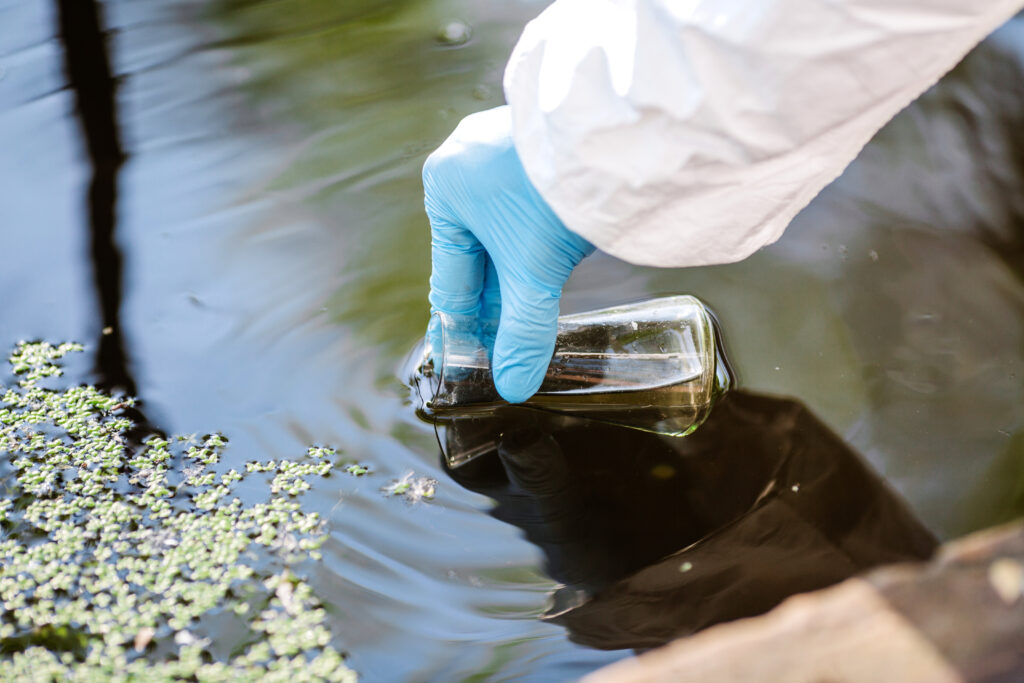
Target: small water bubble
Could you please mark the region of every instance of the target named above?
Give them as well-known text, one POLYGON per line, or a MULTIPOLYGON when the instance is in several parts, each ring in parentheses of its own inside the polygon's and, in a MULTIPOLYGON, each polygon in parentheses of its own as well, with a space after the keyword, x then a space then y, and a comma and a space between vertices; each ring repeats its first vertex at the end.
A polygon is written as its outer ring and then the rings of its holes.
POLYGON ((459 20, 454 20, 446 23, 439 29, 436 38, 440 44, 451 47, 464 45, 471 39, 471 29, 469 25, 459 20))
POLYGON ((791 487, 791 491, 795 493, 799 491, 800 487, 800 483, 796 483, 791 487))
POLYGON ((917 310, 915 311, 909 311, 907 315, 908 320, 915 323, 930 324, 936 323, 941 321, 941 315, 934 311, 926 310, 917 310))
POLYGON ((693 565, 690 561, 686 561, 681 564, 679 569, 681 573, 687 573, 693 569, 693 565))

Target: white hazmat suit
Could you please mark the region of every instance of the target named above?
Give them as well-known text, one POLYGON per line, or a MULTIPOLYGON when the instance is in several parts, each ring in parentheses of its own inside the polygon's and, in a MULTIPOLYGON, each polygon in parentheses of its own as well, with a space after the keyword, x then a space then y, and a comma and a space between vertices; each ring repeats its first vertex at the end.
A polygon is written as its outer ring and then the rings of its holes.
POLYGON ((693 266, 737 261, 779 238, 793 217, 851 162, 876 131, 950 69, 980 41, 1024 6, 1024 0, 557 0, 525 28, 505 71, 504 88, 511 111, 515 145, 529 179, 568 228, 608 253, 632 263, 657 266, 693 266))

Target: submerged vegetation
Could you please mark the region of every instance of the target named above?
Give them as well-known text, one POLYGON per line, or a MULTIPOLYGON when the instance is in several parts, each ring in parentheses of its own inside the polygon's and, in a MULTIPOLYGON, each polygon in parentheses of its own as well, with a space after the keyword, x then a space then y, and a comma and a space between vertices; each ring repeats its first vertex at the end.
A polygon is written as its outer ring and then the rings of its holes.
MULTIPOLYGON (((245 464, 241 471, 219 466, 226 441, 220 436, 134 439, 133 422, 123 414, 133 400, 108 395, 88 385, 57 390, 42 386, 46 378, 60 374, 59 359, 80 346, 34 343, 19 345, 9 360, 18 379, 15 387, 0 388, 0 680, 203 680, 351 681, 356 677, 331 645, 322 604, 293 569, 306 558, 315 558, 325 537, 319 516, 303 512, 295 498, 311 487, 306 478, 327 475, 334 464, 334 450, 312 447, 303 460, 245 464), (265 479, 266 502, 248 504, 232 494, 240 481, 265 479)), ((367 471, 357 464, 346 471, 356 476, 367 471)))

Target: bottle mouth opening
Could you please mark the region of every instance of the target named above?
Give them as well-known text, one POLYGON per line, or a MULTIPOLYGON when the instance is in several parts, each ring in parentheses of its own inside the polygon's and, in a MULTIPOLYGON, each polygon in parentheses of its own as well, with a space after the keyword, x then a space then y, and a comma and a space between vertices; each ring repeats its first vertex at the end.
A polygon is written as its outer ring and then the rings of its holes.
POLYGON ((425 337, 419 340, 409 352, 401 365, 400 380, 409 390, 409 397, 418 416, 425 417, 432 417, 432 406, 439 389, 440 378, 434 367, 429 343, 425 337))
POLYGON ((424 355, 424 369, 429 370, 428 389, 430 397, 425 408, 434 413, 455 410, 473 412, 473 406, 495 405, 503 402, 494 385, 491 370, 491 360, 497 324, 481 320, 474 316, 434 312, 428 325, 424 355))
POLYGON ((421 369, 421 375, 427 380, 429 397, 424 403, 424 407, 429 410, 436 405, 445 381, 445 375, 447 340, 445 320, 445 315, 439 312, 432 312, 428 328, 425 343, 421 369))

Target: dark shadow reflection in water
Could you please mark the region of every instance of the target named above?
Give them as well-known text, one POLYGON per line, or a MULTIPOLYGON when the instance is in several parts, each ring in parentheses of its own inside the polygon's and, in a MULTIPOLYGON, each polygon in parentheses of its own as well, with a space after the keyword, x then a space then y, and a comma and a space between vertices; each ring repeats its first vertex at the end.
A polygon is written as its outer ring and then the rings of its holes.
MULTIPOLYGON (((72 92, 91 171, 87 197, 87 220, 90 236, 90 256, 101 321, 101 327, 95 359, 95 384, 102 389, 136 396, 137 389, 126 355, 120 319, 123 290, 122 255, 116 243, 118 176, 127 156, 121 142, 117 104, 117 82, 112 73, 102 12, 98 3, 84 0, 57 0, 56 5, 59 35, 63 48, 63 64, 68 86, 72 92)), ((137 407, 127 407, 123 412, 136 425, 129 436, 138 440, 156 431, 137 407)))
POLYGON ((448 473, 460 484, 497 500, 492 515, 519 528, 543 551, 548 573, 562 584, 544 618, 567 627, 574 641, 605 649, 652 647, 720 622, 763 613, 792 594, 823 587, 880 564, 928 558, 937 541, 861 458, 798 401, 735 391, 724 397, 703 427, 687 438, 675 439, 514 407, 499 416, 456 421, 446 431, 449 446, 466 430, 491 434, 495 450, 448 473))
POLYGON ((120 389, 134 396, 137 387, 127 370, 119 320, 122 285, 122 258, 115 241, 118 172, 125 160, 125 154, 121 145, 116 103, 116 83, 112 75, 101 14, 96 3, 83 0, 57 0, 57 12, 60 36, 64 49, 64 66, 68 84, 72 91, 92 172, 88 193, 88 221, 91 234, 91 256, 103 327, 96 361, 99 386, 105 389, 120 389))
MULTIPOLYGON (((101 327, 95 358, 95 385, 107 391, 119 391, 132 397, 138 392, 130 371, 121 328, 121 307, 123 291, 121 251, 117 245, 118 177, 126 158, 118 121, 117 82, 112 72, 102 13, 98 4, 84 0, 56 0, 56 10, 58 34, 63 48, 63 69, 75 99, 75 111, 78 117, 91 172, 87 197, 87 212, 93 280, 99 305, 101 327)), ((157 431, 151 426, 137 407, 128 407, 122 411, 135 425, 128 437, 138 440, 157 431)))

